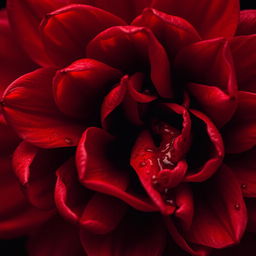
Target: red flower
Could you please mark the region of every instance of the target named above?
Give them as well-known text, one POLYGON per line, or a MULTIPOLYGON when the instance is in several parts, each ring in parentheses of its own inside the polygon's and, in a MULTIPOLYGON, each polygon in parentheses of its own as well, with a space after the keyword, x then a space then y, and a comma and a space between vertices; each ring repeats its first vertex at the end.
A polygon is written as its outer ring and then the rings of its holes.
MULTIPOLYGON (((5 48, 12 47, 15 51, 1 49, 1 87, 3 92, 1 103, 3 118, 22 140, 13 155, 13 167, 27 198, 42 218, 32 220, 22 234, 31 234, 28 248, 31 255, 140 256, 160 256, 168 254, 183 255, 223 255, 220 249, 239 243, 245 231, 256 232, 255 198, 256 193, 255 166, 256 94, 255 11, 243 11, 239 17, 239 5, 237 0, 222 1, 184 0, 97 1, 76 0, 32 1, 9 0, 7 6, 12 35, 7 27, 1 32, 6 43, 5 48), (34 225, 46 220, 53 216, 39 231, 34 225), (28 56, 22 51, 17 47, 22 47, 28 56)), ((23 223, 15 216, 22 209, 17 205, 10 209, 15 224, 23 223)), ((9 143, 11 150, 3 149, 4 162, 16 144, 9 143)), ((1 27, 7 26, 7 20, 3 10, 1 27)), ((19 229, 8 226, 9 231, 14 233, 19 229)))

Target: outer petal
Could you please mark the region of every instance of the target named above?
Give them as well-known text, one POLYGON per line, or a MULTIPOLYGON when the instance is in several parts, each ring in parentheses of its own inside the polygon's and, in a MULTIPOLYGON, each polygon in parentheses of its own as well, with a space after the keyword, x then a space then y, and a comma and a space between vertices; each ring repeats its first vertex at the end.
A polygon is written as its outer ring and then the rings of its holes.
POLYGON ((75 227, 70 225, 65 222, 60 218, 54 218, 36 232, 30 236, 28 243, 28 251, 30 256, 46 256, 44 255, 53 256, 87 256, 83 249, 79 240, 79 232, 75 227))
POLYGON ((134 213, 128 213, 126 217, 116 230, 106 235, 95 235, 82 230, 81 233, 81 240, 86 252, 87 252, 88 256, 114 256, 112 255, 121 256, 161 256, 164 250, 166 241, 166 234, 162 224, 161 219, 156 216, 146 215, 139 215, 139 213, 137 217, 134 213))
POLYGON ((45 66, 49 66, 53 64, 49 59, 45 51, 44 46, 42 42, 38 28, 41 20, 45 14, 54 10, 66 4, 67 4, 68 0, 56 0, 52 1, 48 0, 37 1, 31 0, 26 0, 21 2, 20 0, 7 0, 7 6, 8 14, 12 28, 15 33, 17 38, 23 47, 33 60, 40 65, 45 66))
POLYGON ((71 146, 76 144, 84 128, 84 125, 78 124, 64 116, 57 108, 54 102, 52 92, 52 79, 56 71, 49 69, 39 69, 31 73, 24 75, 12 83, 6 90, 2 100, 4 114, 9 123, 13 126, 21 138, 37 146, 46 148, 63 147, 71 146))
POLYGON ((0 67, 0 96, 1 96, 5 88, 15 79, 21 75, 30 71, 37 66, 29 59, 17 43, 11 31, 8 20, 7 15, 5 10, 0 10, 0 36, 1 40, 0 49, 0 60, 1 58, 0 67))
POLYGON ((103 130, 98 128, 88 128, 83 135, 79 144, 77 151, 76 161, 80 180, 87 188, 103 193, 114 196, 121 199, 136 209, 143 211, 152 211, 156 210, 154 205, 145 195, 137 194, 130 182, 136 182, 135 177, 131 176, 132 171, 125 165, 125 160, 121 160, 123 156, 122 155, 119 147, 115 147, 113 137, 103 130))
POLYGON ((141 27, 129 26, 112 27, 104 31, 94 38, 87 46, 87 53, 88 57, 94 58, 114 67, 121 69, 126 73, 133 73, 142 71, 146 71, 150 66, 151 79, 159 94, 165 98, 172 96, 172 92, 170 76, 170 67, 167 55, 164 49, 149 29, 141 27))
POLYGON ((168 1, 164 0, 152 0, 152 7, 168 13, 174 15, 184 18, 190 22, 199 32, 203 38, 212 38, 220 36, 231 36, 235 33, 239 17, 239 1, 235 0, 226 0, 228 1, 217 0, 213 1, 209 0, 190 0, 180 1, 172 0, 168 1))
POLYGON ((252 148, 256 145, 256 116, 255 112, 256 106, 256 93, 252 93, 240 91, 238 97, 238 107, 236 112, 232 120, 225 128, 223 132, 223 136, 225 144, 225 148, 228 153, 238 153, 246 151, 252 148))
POLYGON ((73 158, 71 158, 58 170, 57 177, 58 177, 55 190, 55 198, 57 207, 62 215, 69 220, 78 224, 83 228, 91 232, 98 234, 103 234, 112 231, 119 223, 126 211, 128 205, 116 198, 98 193, 95 193, 85 188, 79 182, 76 171, 75 163, 73 158))
POLYGON ((232 155, 228 156, 225 162, 230 168, 236 176, 238 181, 239 182, 245 197, 256 197, 256 171, 255 173, 256 167, 256 161, 255 159, 256 149, 254 146, 254 148, 250 150, 243 153, 237 154, 232 155))
POLYGON ((100 109, 99 109, 104 97, 107 93, 119 80, 122 74, 118 70, 98 61, 91 59, 81 59, 76 61, 69 66, 57 72, 53 82, 55 102, 60 110, 67 115, 72 117, 81 119, 90 123, 94 121, 98 121, 100 109))
POLYGON ((14 154, 13 159, 13 163, 14 169, 22 185, 23 185, 30 203, 39 208, 48 209, 55 208, 54 201, 54 186, 56 181, 56 177, 55 172, 60 165, 65 161, 65 157, 67 157, 70 153, 67 149, 52 149, 50 150, 40 149, 26 142, 22 142, 17 148, 14 154))
MULTIPOLYGON (((240 90, 254 92, 256 93, 256 87, 255 83, 256 73, 256 35, 251 35, 249 36, 240 36, 234 37, 231 41, 231 50, 234 62, 234 65, 236 73, 238 84, 238 89, 240 90)), ((256 22, 255 25, 256 27, 256 22)))
POLYGON ((190 23, 180 17, 169 15, 163 12, 157 11, 159 10, 153 9, 148 8, 143 11, 143 13, 134 20, 131 24, 138 26, 144 26, 150 28, 167 51, 169 56, 173 57, 177 54, 178 50, 189 44, 193 43, 200 40, 200 37, 197 32, 190 23))
POLYGON ((222 248, 239 242, 245 230, 247 222, 247 213, 240 186, 231 170, 224 166, 220 170, 211 180, 200 187, 199 184, 198 195, 195 191, 195 209, 196 209, 192 225, 187 234, 190 241, 198 244, 215 248, 222 248))
POLYGON ((191 45, 183 49, 178 55, 176 61, 176 66, 181 78, 188 82, 187 87, 190 93, 200 106, 203 111, 214 121, 217 126, 222 127, 232 116, 236 107, 236 103, 235 99, 237 91, 237 86, 233 64, 228 42, 224 39, 216 39, 212 40, 208 40, 199 42, 191 45), (186 76, 184 79, 183 75, 185 71, 186 76), (222 115, 218 110, 221 110, 222 115))
POLYGON ((245 35, 256 34, 256 10, 244 10, 240 12, 240 19, 237 30, 236 34, 239 35, 245 35))
POLYGON ((59 66, 64 66, 77 59, 84 57, 84 48, 90 40, 100 32, 109 27, 120 25, 125 25, 125 23, 121 18, 117 17, 110 13, 92 6, 75 4, 66 6, 51 13, 47 14, 46 18, 42 21, 41 26, 42 38, 45 44, 46 50, 53 61, 59 66))

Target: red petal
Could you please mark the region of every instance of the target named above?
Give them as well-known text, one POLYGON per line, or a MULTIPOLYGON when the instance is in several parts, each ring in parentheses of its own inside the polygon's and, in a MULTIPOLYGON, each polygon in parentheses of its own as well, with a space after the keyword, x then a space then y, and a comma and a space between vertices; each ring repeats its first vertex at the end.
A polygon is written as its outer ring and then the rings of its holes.
POLYGON ((11 167, 11 156, 0 157, 0 164, 1 168, 0 172, 1 176, 0 185, 0 199, 1 203, 0 210, 0 239, 7 239, 15 237, 27 235, 28 233, 32 231, 43 223, 55 213, 52 211, 42 211, 35 208, 30 205, 27 201, 19 185, 11 167))
POLYGON ((101 194, 97 193, 92 198, 88 203, 85 208, 80 222, 83 228, 87 229, 87 230, 96 234, 104 234, 113 231, 118 225, 124 216, 128 207, 125 203, 116 198, 101 194))
POLYGON ((86 256, 86 255, 79 240, 79 231, 74 227, 68 224, 59 218, 54 218, 45 225, 38 230, 37 232, 30 236, 28 243, 28 247, 29 255, 38 256, 43 256, 47 255, 52 256, 86 256))
POLYGON ((184 18, 192 24, 199 32, 203 38, 212 38, 222 36, 232 36, 235 32, 237 25, 239 17, 239 1, 235 0, 226 0, 228 1, 218 0, 213 1, 211 0, 186 0, 180 1, 172 0, 168 1, 164 0, 153 0, 152 7, 167 13, 184 18))
POLYGON ((179 70, 181 76, 185 73, 186 75, 185 79, 188 83, 188 89, 201 108, 215 123, 219 127, 223 126, 232 116, 236 107, 236 101, 233 99, 236 97, 237 87, 233 64, 228 42, 224 39, 215 39, 213 40, 208 40, 199 42, 191 45, 181 50, 176 59, 176 65, 179 70), (221 116, 216 109, 216 103, 221 110, 221 116))
POLYGON ((256 105, 256 94, 254 93, 245 92, 241 91, 238 96, 238 107, 236 112, 232 120, 225 128, 223 132, 223 136, 225 144, 225 148, 226 152, 231 153, 238 153, 246 151, 252 148, 256 145, 256 117, 255 113, 256 105))
POLYGON ((19 0, 9 0, 7 3, 7 8, 8 14, 12 28, 17 38, 22 46, 34 61, 40 65, 45 66, 51 66, 52 64, 47 55, 43 45, 39 31, 39 25, 41 20, 45 14, 54 10, 68 3, 66 0, 55 1, 43 0, 39 1, 29 0, 22 2, 19 0))
POLYGON ((39 208, 48 209, 55 208, 54 199, 54 188, 56 180, 55 172, 65 159, 68 156, 69 152, 61 149, 52 149, 50 150, 40 149, 26 142, 22 142, 17 148, 14 154, 13 161, 14 170, 25 190, 30 203, 39 208))
POLYGON ((149 29, 140 27, 130 26, 120 26, 107 29, 94 38, 87 46, 87 53, 88 57, 97 59, 114 67, 119 68, 126 73, 133 73, 147 70, 149 65, 151 70, 151 79, 159 94, 163 97, 171 97, 172 93, 170 77, 170 67, 167 55, 164 49, 149 29))
POLYGON ((14 37, 10 28, 8 18, 5 10, 0 10, 0 35, 1 39, 0 50, 0 57, 1 61, 0 66, 0 97, 4 90, 13 80, 17 78, 21 75, 30 71, 36 67, 36 66, 26 55, 17 43, 14 37))
POLYGON ((256 175, 255 171, 256 167, 256 161, 255 159, 256 149, 255 147, 249 151, 247 151, 243 153, 231 155, 227 158, 225 162, 231 169, 236 176, 238 181, 239 182, 245 197, 256 197, 256 175))
POLYGON ((199 135, 194 137, 194 141, 192 141, 192 146, 190 149, 191 156, 187 157, 191 160, 188 160, 189 169, 192 173, 187 174, 186 181, 193 182, 201 182, 207 179, 215 173, 219 167, 222 161, 224 154, 224 148, 222 138, 219 132, 209 118, 200 112, 196 110, 189 110, 198 120, 201 127, 201 125, 205 126, 199 128, 206 130, 205 138, 202 131, 198 132, 197 128, 199 127, 195 126, 195 132, 199 135), (201 166, 199 159, 202 158, 203 162, 201 166))
POLYGON ((81 119, 89 123, 97 120, 99 113, 99 109, 105 95, 121 77, 121 72, 102 63, 91 59, 80 59, 69 66, 57 72, 53 82, 55 102, 60 110, 67 115, 72 117, 81 119))
POLYGON ((95 235, 88 232, 82 230, 81 235, 81 240, 86 252, 88 256, 134 256, 162 256, 165 248, 166 240, 166 234, 162 224, 161 219, 156 216, 141 215, 135 216, 137 215, 131 213, 126 217, 116 230, 106 235, 95 235))
POLYGON ((174 223, 174 222, 170 217, 166 217, 164 218, 169 232, 174 241, 185 251, 189 253, 189 255, 198 256, 205 256, 209 255, 209 248, 203 246, 199 246, 194 244, 192 244, 185 240, 185 239, 182 235, 178 230, 174 223))
POLYGON ((52 79, 56 71, 49 69, 39 69, 31 73, 24 75, 12 83, 6 90, 2 101, 4 114, 10 125, 15 128, 20 137, 29 142, 43 148, 68 147, 76 144, 84 128, 84 125, 78 124, 64 116, 57 108, 54 102, 52 92, 52 79))
POLYGON ((114 138, 102 129, 96 128, 88 128, 82 137, 77 150, 77 165, 80 181, 88 188, 103 193, 114 196, 121 199, 136 209, 143 211, 154 211, 155 209, 154 205, 150 202, 148 198, 144 199, 144 195, 137 195, 130 186, 130 173, 126 166, 120 168, 114 165, 119 156, 117 155, 114 160, 109 156, 110 150, 113 146, 114 138))
POLYGON ((197 32, 192 25, 185 20, 179 17, 166 14, 155 9, 146 8, 143 13, 134 20, 131 24, 138 26, 142 26, 150 28, 165 48, 167 52, 171 57, 175 56, 180 49, 187 45, 195 42, 200 40, 200 37, 197 32))
POLYGON ((188 236, 190 241, 198 244, 215 248, 222 248, 239 242, 245 230, 247 222, 247 217, 246 208, 240 187, 234 175, 229 168, 223 166, 217 174, 208 182, 198 188, 199 193, 195 193, 195 209, 196 209, 191 228, 188 232, 188 236))
POLYGON ((42 22, 40 27, 42 34, 42 38, 45 44, 46 51, 57 66, 64 66, 77 59, 84 57, 84 48, 90 40, 100 32, 109 27, 126 24, 122 19, 112 14, 100 9, 91 6, 74 4, 66 6, 51 13, 48 13, 46 17, 42 22))
MULTIPOLYGON (((234 37, 231 41, 231 49, 234 62, 234 65, 238 82, 238 88, 239 90, 255 92, 256 93, 255 79, 256 75, 256 35, 252 35, 250 36, 242 36, 234 37)), ((256 27, 256 22, 255 25, 256 27)))
POLYGON ((244 10, 240 12, 240 19, 237 30, 236 34, 239 35, 245 35, 256 34, 256 10, 244 10))

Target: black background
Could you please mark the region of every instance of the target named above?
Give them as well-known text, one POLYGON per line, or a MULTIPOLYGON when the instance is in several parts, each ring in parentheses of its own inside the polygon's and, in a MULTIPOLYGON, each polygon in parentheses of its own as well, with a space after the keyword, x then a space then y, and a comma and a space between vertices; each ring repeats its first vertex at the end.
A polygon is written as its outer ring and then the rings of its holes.
MULTIPOLYGON (((0 255, 3 256, 8 256, 12 255, 19 256, 25 256, 24 241, 24 239, 15 239, 17 240, 3 241, 5 240, 0 241, 0 255)), ((255 1, 246 0, 242 0, 240 1, 241 5, 241 9, 256 9, 255 2, 255 1)), ((3 8, 5 5, 6 0, 0 0, 0 8, 3 8)), ((37 0, 39 1, 41 0, 37 0)))

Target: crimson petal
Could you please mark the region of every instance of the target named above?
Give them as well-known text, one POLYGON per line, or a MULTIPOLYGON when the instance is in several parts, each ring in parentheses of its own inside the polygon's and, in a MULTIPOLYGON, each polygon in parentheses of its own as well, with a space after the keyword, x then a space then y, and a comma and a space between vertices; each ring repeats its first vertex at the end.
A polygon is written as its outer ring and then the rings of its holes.
POLYGON ((53 81, 54 95, 55 101, 59 109, 68 116, 81 119, 88 122, 95 121, 99 111, 100 105, 105 95, 119 80, 121 76, 121 72, 101 62, 91 59, 81 59, 76 61, 69 66, 57 72, 57 73, 53 81))
POLYGON ((150 67, 151 71, 151 79, 157 90, 160 95, 165 98, 173 96, 172 95, 170 72, 170 66, 167 55, 162 45, 158 41, 150 30, 142 27, 128 26, 119 26, 110 28, 102 32, 93 39, 87 46, 87 56, 101 61, 109 65, 120 69, 127 73, 132 73, 144 71, 150 67))
POLYGON ((244 10, 240 12, 240 19, 237 30, 236 34, 239 35, 245 35, 256 34, 256 10, 244 10))
POLYGON ((231 39, 231 45, 230 45, 234 63, 238 84, 238 89, 240 90, 254 92, 256 93, 255 83, 256 71, 256 35, 252 35, 248 36, 238 36, 231 39))
POLYGON ((180 1, 172 0, 168 1, 164 0, 152 0, 152 7, 167 13, 184 18, 192 24, 199 32, 202 37, 207 39, 222 36, 228 37, 234 35, 238 23, 239 15, 239 0, 229 0, 225 1, 219 0, 211 1, 213 0, 188 0, 180 1))
POLYGON ((86 130, 81 139, 77 150, 76 161, 80 180, 87 188, 119 198, 138 210, 145 211, 155 211, 156 209, 153 203, 148 198, 138 195, 129 187, 130 183, 129 170, 126 170, 127 167, 118 168, 114 163, 113 159, 108 158, 108 153, 114 140, 112 136, 102 129, 91 127, 86 130))
POLYGON ((121 256, 162 256, 165 248, 166 240, 166 233, 164 229, 161 220, 157 216, 139 215, 137 217, 135 213, 128 213, 126 218, 121 223, 118 228, 111 233, 104 235, 95 235, 88 232, 84 230, 81 231, 81 240, 85 250, 89 256, 114 256, 112 255, 121 256))
POLYGON ((69 5, 59 9, 51 13, 48 13, 41 23, 40 28, 43 42, 44 42, 46 51, 57 66, 63 66, 77 59, 84 57, 84 48, 90 40, 100 32, 109 27, 126 24, 122 19, 112 14, 98 8, 86 5, 73 4, 75 5, 69 5))
POLYGON ((200 106, 205 113, 213 120, 218 127, 222 127, 232 116, 236 107, 236 102, 235 98, 237 93, 237 85, 229 44, 227 40, 220 38, 218 39, 202 41, 188 46, 182 50, 181 50, 176 59, 176 66, 182 76, 183 72, 187 73, 185 79, 187 83, 187 87, 190 93, 200 106), (221 116, 217 110, 216 112, 216 107, 222 112, 221 116))
POLYGON ((203 185, 199 188, 198 193, 195 193, 195 205, 196 211, 193 220, 192 225, 187 233, 189 240, 194 243, 214 248, 222 248, 239 242, 245 230, 247 222, 247 213, 240 186, 231 170, 227 166, 222 166, 215 176, 203 185))
POLYGON ((167 51, 167 52, 171 57, 175 56, 180 49, 187 45, 195 42, 200 40, 200 37, 197 32, 191 24, 185 20, 179 17, 166 14, 166 13, 159 11, 155 9, 148 8, 143 11, 143 13, 135 19, 132 23, 132 25, 140 26, 144 26, 150 28, 159 40, 163 45, 167 51))
POLYGON ((20 137, 26 141, 39 147, 47 148, 62 147, 68 147, 76 145, 85 126, 77 123, 76 123, 65 116, 58 110, 54 102, 52 90, 52 79, 55 73, 55 70, 49 69, 38 69, 19 78, 12 83, 6 90, 3 96, 2 102, 4 114, 10 125, 16 130, 20 137))

